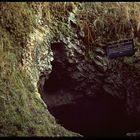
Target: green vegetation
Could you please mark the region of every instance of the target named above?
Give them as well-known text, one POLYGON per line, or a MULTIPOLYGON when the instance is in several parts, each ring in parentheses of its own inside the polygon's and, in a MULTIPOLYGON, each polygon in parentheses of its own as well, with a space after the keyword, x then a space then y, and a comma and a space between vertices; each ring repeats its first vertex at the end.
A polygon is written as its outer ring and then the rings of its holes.
POLYGON ((71 29, 69 29, 67 22, 68 15, 75 7, 79 7, 78 13, 76 13, 77 23, 85 33, 84 41, 87 46, 86 50, 89 58, 94 59, 94 49, 98 46, 102 46, 102 44, 105 44, 110 41, 114 41, 131 38, 134 38, 135 43, 137 48, 139 48, 139 39, 140 25, 139 18, 140 20, 140 15, 132 14, 128 13, 131 12, 139 11, 140 4, 138 3, 103 3, 99 2, 95 3, 84 3, 80 8, 79 3, 71 2, 70 3, 64 2, 49 3, 47 2, 42 3, 30 2, 1 2, 0 5, 0 136, 68 136, 75 136, 79 135, 65 129, 56 123, 54 118, 49 113, 46 106, 40 98, 39 98, 34 86, 31 82, 29 77, 26 72, 21 69, 23 49, 26 49, 27 41, 29 34, 33 31, 33 27, 37 27, 35 20, 35 15, 39 10, 41 8, 43 16, 43 22, 42 27, 46 24, 51 28, 51 34, 59 37, 60 33, 64 35, 69 36, 71 35, 71 29))
POLYGON ((71 132, 66 130, 55 122, 55 119, 49 113, 46 106, 43 101, 39 98, 38 94, 35 90, 34 86, 30 80, 29 76, 21 69, 22 53, 22 49, 26 47, 26 42, 29 34, 32 30, 35 25, 34 19, 35 15, 35 10, 30 7, 35 5, 33 4, 24 2, 20 3, 5 3, 1 2, 0 5, 0 29, 1 33, 0 42, 0 97, 0 136, 73 136, 77 136, 77 134, 71 132))
POLYGON ((87 46, 86 51, 88 56, 90 57, 93 52, 94 55, 94 51, 96 48, 98 46, 104 49, 105 45, 109 42, 118 41, 126 39, 134 38, 135 43, 136 42, 136 38, 139 38, 139 27, 140 23, 139 22, 140 14, 138 14, 140 5, 140 3, 136 3, 132 2, 128 3, 118 2, 98 2, 94 3, 85 3, 82 8, 78 13, 77 20, 79 25, 83 30, 85 34, 85 39, 84 41, 87 46))
POLYGON ((51 29, 52 34, 57 37, 59 38, 61 34, 65 35, 66 36, 72 36, 72 31, 73 30, 68 27, 68 17, 70 12, 74 12, 75 16, 76 16, 77 24, 83 31, 85 35, 84 42, 87 47, 85 51, 88 58, 89 59, 94 59, 96 47, 100 47, 104 49, 105 45, 109 42, 118 41, 126 39, 134 38, 134 41, 137 45, 137 38, 139 38, 140 24, 139 20, 140 16, 139 11, 140 3, 134 2, 124 3, 126 2, 93 2, 95 3, 89 2, 85 3, 71 2, 56 2, 54 3, 46 3, 42 4, 44 7, 44 15, 50 15, 48 16, 43 16, 45 17, 49 17, 49 21, 47 20, 50 25, 54 29, 51 29), (77 8, 77 12, 75 14, 74 9, 77 8), (47 10, 46 12, 45 7, 49 8, 48 12, 47 10))

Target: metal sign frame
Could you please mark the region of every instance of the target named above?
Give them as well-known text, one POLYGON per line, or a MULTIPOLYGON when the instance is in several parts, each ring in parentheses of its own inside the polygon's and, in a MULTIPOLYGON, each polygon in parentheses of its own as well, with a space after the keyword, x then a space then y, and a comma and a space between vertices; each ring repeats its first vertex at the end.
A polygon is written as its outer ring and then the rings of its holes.
POLYGON ((120 42, 109 43, 107 47, 107 51, 106 49, 107 53, 107 56, 110 58, 115 58, 125 56, 132 56, 135 52, 134 48, 134 44, 133 39, 127 39, 129 40, 118 41, 120 42))

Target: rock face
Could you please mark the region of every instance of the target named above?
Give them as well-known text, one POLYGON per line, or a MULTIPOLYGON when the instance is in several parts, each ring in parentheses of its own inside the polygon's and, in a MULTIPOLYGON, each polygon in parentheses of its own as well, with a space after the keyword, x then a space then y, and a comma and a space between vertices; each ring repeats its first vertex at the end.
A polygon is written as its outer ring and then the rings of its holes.
POLYGON ((125 6, 119 3, 113 5, 118 6, 118 10, 113 10, 107 7, 113 6, 106 3, 55 3, 11 3, 0 3, 0 28, 1 32, 0 45, 0 60, 3 60, 0 64, 0 98, 1 102, 0 107, 0 136, 79 136, 79 134, 74 133, 65 129, 58 124, 63 124, 66 128, 82 134, 86 136, 94 136, 110 134, 114 135, 133 135, 131 132, 139 131, 140 127, 140 97, 139 93, 140 89, 140 59, 139 20, 137 28, 136 20, 130 18, 126 12, 125 6), (105 50, 106 43, 125 38, 134 38, 135 45, 137 50, 134 56, 115 59, 107 59, 105 50), (49 112, 50 111, 56 118, 56 122, 53 116, 49 112))
MULTIPOLYGON (((61 34, 59 39, 52 39, 51 44, 51 48, 53 52, 54 56, 54 60, 52 62, 52 71, 49 76, 47 80, 44 79, 44 83, 40 87, 42 91, 41 95, 43 99, 54 116, 59 119, 62 124, 68 128, 73 130, 75 128, 66 123, 71 120, 61 120, 62 118, 66 118, 69 111, 77 117, 76 109, 75 112, 70 109, 72 108, 77 108, 77 110, 80 110, 80 106, 85 112, 89 109, 91 111, 94 104, 90 103, 90 99, 92 103, 94 102, 103 96, 105 101, 110 103, 113 101, 117 103, 113 106, 115 111, 115 105, 117 113, 120 107, 120 114, 121 118, 116 119, 122 123, 123 123, 122 129, 123 128, 127 130, 123 134, 124 136, 127 131, 140 130, 140 123, 139 119, 140 114, 139 107, 140 103, 139 100, 140 98, 139 93, 140 89, 139 70, 139 57, 137 53, 131 58, 127 57, 114 59, 108 59, 106 56, 105 45, 99 43, 94 50, 87 52, 88 44, 85 43, 85 36, 84 31, 77 25, 74 13, 70 13, 70 15, 68 18, 68 26, 71 30, 69 37, 61 34), (133 129, 128 128, 133 124, 133 129), (84 99, 88 98, 86 104, 84 99), (90 109, 87 107, 86 106, 92 106, 90 109), (70 110, 65 112, 68 108, 70 110), (59 115, 63 113, 66 115, 59 115), (125 120, 126 118, 126 122, 122 122, 125 120), (90 105, 88 105, 88 100, 89 102, 90 105)), ((92 128, 94 129, 93 127, 96 120, 97 115, 95 109, 93 114, 91 114, 90 122, 85 122, 87 127, 91 123, 93 123, 92 128), (93 117, 95 114, 95 118, 93 117)), ((112 121, 116 127, 115 131, 118 131, 119 127, 113 120, 112 121)), ((83 132, 87 130, 74 130, 86 134, 83 132)), ((102 105, 99 100, 99 105, 94 105, 97 106, 102 105)), ((74 124, 80 125, 75 122, 70 122, 74 124)), ((96 132, 95 130, 92 132, 89 135, 96 132)), ((110 131, 102 133, 110 133, 110 131)), ((106 107, 105 111, 109 109, 106 107)), ((97 133, 101 133, 97 130, 97 133)), ((87 120, 86 116, 84 119, 87 120)), ((85 125, 83 124, 82 129, 85 125)), ((106 102, 104 105, 106 106, 106 102)), ((103 109, 101 106, 101 110, 103 109)))
MULTIPOLYGON (((102 58, 99 62, 103 65, 99 65, 91 60, 86 60, 83 50, 83 55, 79 52, 78 47, 81 48, 86 46, 82 46, 76 44, 68 43, 68 45, 61 41, 56 43, 52 43, 52 50, 54 54, 54 60, 52 63, 52 71, 47 80, 45 81, 43 89, 44 91, 42 97, 48 106, 50 111, 59 121, 64 127, 84 135, 90 136, 97 136, 101 134, 105 135, 110 133, 114 136, 119 135, 123 135, 130 131, 139 130, 140 126, 139 119, 139 97, 140 99, 139 93, 140 89, 139 74, 138 70, 133 66, 124 63, 123 60, 106 60, 105 55, 98 56, 102 58), (100 115, 95 111, 97 108, 100 110, 108 111, 104 114, 110 113, 110 120, 108 120, 109 116, 105 116, 102 114, 101 120, 96 120, 100 115), (101 128, 103 122, 102 121, 103 117, 109 124, 112 120, 113 126, 109 125, 101 128), (113 107, 111 108, 120 114, 120 118, 116 117, 119 114, 111 115, 111 109, 109 109, 109 105, 113 107), (74 125, 72 126, 69 125, 70 120, 64 120, 61 118, 72 118, 74 116, 72 124, 74 125), (80 115, 80 109, 81 111, 81 116, 84 112, 83 119, 81 123, 79 119, 75 119, 80 115), (120 130, 118 124, 119 120, 122 124, 121 128, 127 131, 120 130), (90 121, 87 121, 88 116, 91 116, 90 121), (105 66, 101 60, 105 61, 105 66), (103 98, 104 102, 99 101, 103 98), (108 101, 111 104, 106 105, 108 101), (98 105, 94 103, 97 101, 98 105), (106 108, 102 109, 104 105, 106 108), (89 112, 85 113, 87 109, 89 112), (99 123, 95 124, 95 122, 101 122, 99 123), (112 133, 110 130, 112 126, 112 133), (92 128, 92 132, 90 129, 87 128, 92 128), (106 130, 104 133, 103 129, 106 130), (95 106, 95 110, 93 109, 95 106), (93 114, 91 113, 93 110, 93 114), (132 125, 132 129, 130 128, 132 125), (120 132, 119 134, 118 129, 120 132)), ((76 42, 77 40, 73 41, 76 42)))
MULTIPOLYGON (((23 66, 22 66, 27 72, 31 77, 32 81, 33 82, 34 82, 38 81, 39 77, 39 75, 43 74, 44 70, 45 72, 46 78, 50 73, 52 69, 51 61, 53 61, 53 53, 50 47, 50 41, 51 37, 49 29, 47 25, 46 26, 42 26, 38 23, 40 23, 40 19, 39 19, 35 21, 37 22, 37 26, 33 28, 33 32, 30 34, 27 42, 27 46, 24 50, 23 57, 23 66)), ((40 14, 40 13, 41 12, 37 13, 40 14)), ((40 17, 41 19, 41 16, 40 17)))

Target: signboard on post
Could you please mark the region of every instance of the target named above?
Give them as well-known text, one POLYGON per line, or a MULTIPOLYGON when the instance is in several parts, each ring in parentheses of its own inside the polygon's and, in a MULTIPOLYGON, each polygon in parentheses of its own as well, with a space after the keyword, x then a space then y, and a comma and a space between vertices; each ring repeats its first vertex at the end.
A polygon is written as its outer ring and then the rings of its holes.
POLYGON ((124 40, 122 41, 109 44, 108 43, 107 50, 107 56, 110 58, 115 58, 125 56, 131 56, 135 53, 134 48, 134 46, 133 39, 128 39, 130 40, 124 40))

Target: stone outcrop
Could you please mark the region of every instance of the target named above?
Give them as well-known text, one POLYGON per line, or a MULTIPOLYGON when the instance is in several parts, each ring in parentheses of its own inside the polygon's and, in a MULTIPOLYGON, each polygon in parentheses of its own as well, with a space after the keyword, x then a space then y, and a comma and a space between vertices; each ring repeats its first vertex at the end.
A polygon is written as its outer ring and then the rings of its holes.
MULTIPOLYGON (((103 4, 102 3, 94 4, 82 2, 78 4, 73 3, 55 4, 44 4, 38 3, 34 4, 39 8, 32 9, 33 3, 12 4, 12 7, 9 3, 4 7, 4 3, 0 4, 1 8, 0 15, 1 15, 0 22, 1 20, 0 27, 2 35, 1 52, 1 58, 3 61, 0 66, 0 82, 2 90, 0 90, 3 95, 0 97, 2 106, 0 128, 1 126, 0 135, 20 135, 67 136, 78 136, 80 135, 67 130, 57 124, 53 116, 52 117, 48 111, 53 110, 55 112, 59 107, 72 106, 75 114, 77 114, 78 109, 82 115, 82 108, 89 115, 92 122, 91 124, 86 122, 86 117, 81 121, 85 122, 81 125, 88 127, 88 125, 93 126, 94 122, 100 132, 100 128, 96 120, 104 121, 104 117, 109 118, 102 109, 108 110, 108 107, 111 111, 112 109, 113 123, 117 114, 113 113, 113 109, 109 108, 112 104, 116 112, 121 108, 120 112, 129 115, 134 123, 134 129, 139 129, 140 105, 140 97, 139 93, 140 89, 140 45, 139 36, 136 30, 135 23, 131 22, 128 17, 128 22, 120 17, 118 9, 112 13, 111 10, 106 7, 107 3, 103 4), (114 59, 107 58, 106 53, 106 47, 108 42, 118 40, 118 36, 121 38, 134 38, 136 52, 134 56, 114 59), (93 113, 90 117, 89 107, 91 110, 94 105, 93 111, 97 112, 97 116, 93 113), (19 14, 13 8, 20 10, 19 14), (100 113, 102 114, 100 119, 97 118, 100 113), (47 20, 42 19, 47 15, 47 20), (65 10, 61 11, 61 5, 65 10), (25 71, 23 75, 21 75, 21 71, 25 71), (31 21, 33 17, 36 21, 31 21), (53 9, 54 7, 58 7, 58 9, 53 9), (103 99, 107 97, 108 101, 103 99), (44 12, 43 9, 49 10, 44 12), (82 22, 83 27, 81 26, 80 22, 82 22), (2 118, 6 118, 4 122, 2 118), (23 17, 20 22, 20 17, 23 17), (7 113, 12 113, 11 116, 7 113), (27 28, 29 26, 33 29, 27 28), (27 16, 30 15, 31 19, 27 16), (123 34, 127 31, 127 34, 123 34), (120 26, 115 26, 115 24, 120 26)), ((78 117, 74 124, 80 126, 80 120, 77 124, 78 117)), ((73 116, 69 109, 68 115, 73 116)), ((86 131, 85 127, 82 131, 86 131)), ((117 118, 118 120, 122 118, 117 118)))
POLYGON ((51 43, 51 48, 54 54, 54 59, 52 63, 53 68, 48 80, 46 80, 46 86, 45 90, 47 95, 49 95, 49 90, 51 90, 49 86, 49 85, 53 84, 54 80, 56 86, 52 88, 55 92, 55 87, 64 87, 72 91, 71 94, 75 93, 76 92, 75 96, 80 97, 86 95, 91 95, 91 96, 102 92, 102 93, 106 92, 111 95, 121 99, 127 104, 126 101, 127 95, 130 94, 126 92, 131 90, 127 90, 128 86, 134 79, 134 75, 136 76, 138 73, 138 69, 134 68, 139 66, 138 65, 139 61, 136 52, 135 59, 137 59, 137 63, 133 66, 126 62, 128 60, 132 58, 127 58, 126 56, 123 60, 123 58, 119 58, 116 60, 114 59, 112 60, 106 57, 105 47, 99 44, 99 47, 96 47, 93 52, 89 52, 89 55, 86 51, 86 49, 90 46, 86 46, 88 45, 84 43, 84 34, 83 30, 79 27, 76 21, 74 13, 70 13, 70 17, 68 17, 68 27, 71 28, 71 36, 64 36, 62 33, 59 40, 52 40, 51 43), (128 84, 125 77, 130 78, 129 83, 129 84, 128 84), (136 75, 131 73, 131 71, 137 71, 136 75))
MULTIPOLYGON (((99 42, 97 46, 91 51, 87 51, 90 45, 85 43, 85 33, 82 28, 78 25, 75 16, 76 16, 76 12, 74 13, 70 13, 68 19, 67 25, 70 29, 70 32, 68 36, 60 33, 59 38, 57 37, 52 38, 51 43, 51 49, 54 55, 54 59, 51 64, 52 64, 52 71, 49 76, 49 77, 41 86, 41 96, 48 106, 49 109, 55 110, 57 108, 67 105, 72 105, 78 103, 78 100, 86 98, 96 98, 99 94, 104 95, 108 94, 112 97, 121 102, 126 108, 122 110, 129 116, 134 117, 138 122, 139 111, 139 107, 140 103, 139 100, 140 96, 138 94, 140 90, 139 88, 140 83, 138 79, 139 79, 139 54, 138 56, 139 51, 137 50, 134 56, 114 59, 107 58, 106 53, 106 48, 105 48, 107 44, 103 44, 99 42)), ((138 41, 134 37, 135 47, 139 49, 138 41)), ((139 127, 135 128, 139 130, 139 127)))

